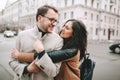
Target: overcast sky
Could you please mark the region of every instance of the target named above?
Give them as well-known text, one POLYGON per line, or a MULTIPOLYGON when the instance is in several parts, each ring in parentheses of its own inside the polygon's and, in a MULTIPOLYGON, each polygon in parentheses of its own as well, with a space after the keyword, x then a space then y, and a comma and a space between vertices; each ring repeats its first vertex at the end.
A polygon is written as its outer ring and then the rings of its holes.
MULTIPOLYGON (((0 12, 3 8, 4 10, 4 8, 6 4, 7 0, 0 0, 0 12)), ((17 1, 15 0, 8 0, 11 2, 17 1)))
POLYGON ((0 0, 0 11, 4 8, 7 0, 0 0))

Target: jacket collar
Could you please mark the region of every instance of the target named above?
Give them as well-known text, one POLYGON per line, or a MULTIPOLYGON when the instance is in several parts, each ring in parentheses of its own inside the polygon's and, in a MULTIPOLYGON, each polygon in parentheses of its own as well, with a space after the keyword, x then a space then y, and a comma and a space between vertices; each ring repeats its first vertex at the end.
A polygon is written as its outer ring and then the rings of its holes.
POLYGON ((47 33, 42 36, 42 32, 40 31, 39 30, 36 24, 34 27, 34 32, 37 38, 38 39, 42 39, 43 38, 44 39, 47 35, 48 34, 50 33, 47 33))
POLYGON ((43 32, 37 25, 38 31, 42 33, 42 37, 48 32, 43 32))

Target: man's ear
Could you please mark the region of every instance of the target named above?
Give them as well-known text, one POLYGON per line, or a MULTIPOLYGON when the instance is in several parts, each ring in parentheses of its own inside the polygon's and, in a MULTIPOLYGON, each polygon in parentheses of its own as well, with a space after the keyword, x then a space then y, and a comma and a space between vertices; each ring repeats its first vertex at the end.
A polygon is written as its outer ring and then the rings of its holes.
POLYGON ((37 19, 39 20, 37 21, 41 21, 42 16, 40 14, 37 19))

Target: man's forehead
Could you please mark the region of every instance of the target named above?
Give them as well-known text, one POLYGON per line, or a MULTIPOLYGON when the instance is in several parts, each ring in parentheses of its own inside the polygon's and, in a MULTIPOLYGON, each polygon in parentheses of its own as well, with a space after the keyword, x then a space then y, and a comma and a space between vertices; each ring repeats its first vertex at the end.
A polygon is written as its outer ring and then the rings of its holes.
POLYGON ((58 12, 57 14, 54 10, 50 9, 49 9, 45 15, 49 17, 55 18, 53 17, 58 17, 58 12))

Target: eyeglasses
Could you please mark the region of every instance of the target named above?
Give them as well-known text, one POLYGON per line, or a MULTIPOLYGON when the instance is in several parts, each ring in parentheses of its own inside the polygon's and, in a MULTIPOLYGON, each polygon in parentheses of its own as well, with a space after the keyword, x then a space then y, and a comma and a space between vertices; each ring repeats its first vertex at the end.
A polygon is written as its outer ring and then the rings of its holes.
POLYGON ((46 16, 42 16, 48 19, 51 23, 58 23, 58 21, 56 19, 47 17, 46 16))

